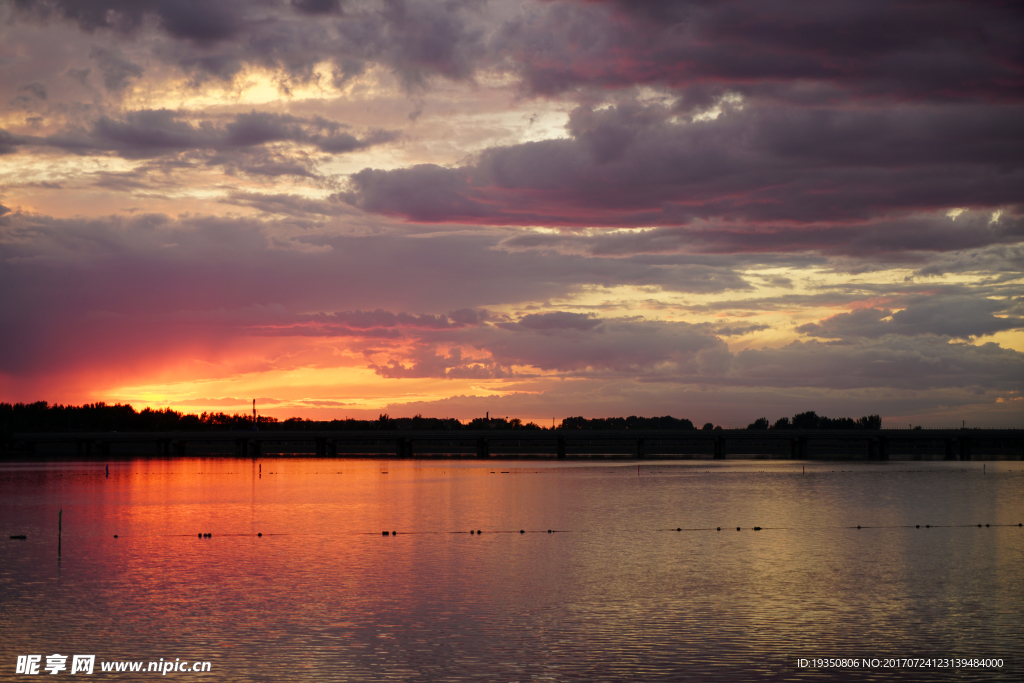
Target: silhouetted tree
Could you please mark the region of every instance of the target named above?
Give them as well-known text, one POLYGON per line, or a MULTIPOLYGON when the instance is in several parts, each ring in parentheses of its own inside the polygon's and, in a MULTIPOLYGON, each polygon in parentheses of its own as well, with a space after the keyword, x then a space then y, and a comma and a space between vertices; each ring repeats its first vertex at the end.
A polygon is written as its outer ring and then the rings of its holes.
MULTIPOLYGON (((32 403, 0 403, 0 431, 8 438, 16 432, 117 431, 173 431, 248 430, 252 428, 251 414, 204 412, 200 415, 184 414, 169 408, 157 409, 147 408, 138 413, 131 405, 108 405, 102 402, 77 406, 51 405, 44 401, 32 403)), ((280 421, 268 416, 259 416, 257 423, 261 431, 412 429, 422 430, 497 429, 544 429, 533 422, 525 424, 518 418, 476 418, 465 427, 455 418, 427 418, 420 414, 410 418, 392 418, 387 414, 380 414, 376 420, 358 420, 347 418, 343 420, 317 421, 295 417, 280 421)), ((628 417, 586 418, 580 416, 564 418, 560 429, 622 430, 694 429, 693 423, 688 419, 665 416, 648 418, 632 415, 628 417)), ((864 416, 855 421, 850 418, 828 418, 809 411, 790 418, 779 418, 770 429, 881 429, 881 418, 877 415, 864 416)), ((759 418, 747 429, 766 429, 768 424, 767 418, 759 418)), ((708 422, 703 428, 707 430, 721 429, 708 422)))
POLYGON ((562 419, 561 429, 590 429, 597 430, 620 429, 642 429, 647 430, 670 429, 694 429, 693 423, 689 420, 676 418, 669 416, 646 418, 633 415, 626 418, 619 417, 599 418, 588 419, 580 416, 562 419))
POLYGON ((863 429, 875 429, 873 430, 881 429, 882 421, 880 415, 874 414, 876 415, 863 416, 857 420, 857 426, 863 429))
POLYGON ((819 425, 819 418, 814 411, 808 411, 793 416, 791 425, 795 429, 817 429, 819 425))

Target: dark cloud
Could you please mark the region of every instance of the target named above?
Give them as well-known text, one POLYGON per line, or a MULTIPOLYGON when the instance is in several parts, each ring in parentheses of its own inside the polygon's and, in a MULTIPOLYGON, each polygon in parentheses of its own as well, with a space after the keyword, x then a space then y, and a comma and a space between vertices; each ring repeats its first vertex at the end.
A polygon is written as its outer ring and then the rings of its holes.
POLYGON ((714 333, 719 336, 741 336, 765 330, 771 327, 765 324, 751 324, 749 325, 721 325, 713 327, 714 333))
POLYGON ((271 177, 290 176, 314 179, 318 177, 316 160, 303 151, 284 151, 273 149, 255 148, 253 149, 231 150, 212 154, 205 159, 207 164, 222 166, 227 174, 232 175, 242 174, 271 177))
POLYGON ((36 98, 42 100, 46 100, 48 97, 48 90, 45 84, 35 81, 24 85, 19 88, 19 91, 27 92, 36 98))
POLYGON ((18 145, 44 145, 79 154, 113 153, 129 159, 142 159, 193 154, 188 164, 201 160, 209 164, 226 166, 229 171, 272 176, 287 175, 314 177, 317 160, 302 150, 269 148, 277 143, 286 143, 319 150, 327 154, 340 154, 387 143, 399 137, 397 132, 371 128, 360 138, 347 132, 343 124, 318 117, 307 118, 255 111, 237 115, 225 123, 209 118, 164 109, 131 111, 118 118, 101 115, 90 128, 72 128, 48 137, 13 136, 0 128, 0 153, 13 151, 18 145), (193 153, 208 155, 196 157, 193 153))
POLYGON ((25 143, 25 139, 21 136, 15 135, 4 129, 0 129, 0 155, 5 154, 10 154, 17 151, 18 147, 25 143))
POLYGON ((336 200, 327 200, 313 199, 292 194, 275 194, 248 192, 232 192, 227 196, 219 200, 224 203, 254 208, 266 213, 306 217, 331 216, 344 215, 354 213, 350 206, 336 200))
POLYGON ((839 101, 850 97, 895 99, 911 101, 963 99, 1021 101, 1024 64, 1017 37, 1024 31, 1024 14, 1013 3, 956 1, 942 3, 845 0, 824 4, 795 0, 767 3, 749 0, 659 2, 624 0, 548 2, 525 9, 523 15, 506 23, 493 41, 493 49, 508 56, 509 68, 518 73, 532 92, 550 94, 583 87, 624 88, 640 83, 663 85, 691 92, 690 105, 705 106, 727 89, 794 101, 839 101))
POLYGON ((122 192, 131 192, 139 190, 146 191, 152 191, 157 189, 158 183, 153 182, 152 177, 148 174, 140 173, 135 171, 125 172, 111 172, 102 171, 92 174, 91 186, 122 192))
POLYGON ((241 30, 245 15, 246 4, 240 0, 219 0, 215 3, 202 0, 15 0, 15 6, 25 11, 46 17, 59 16, 74 21, 84 30, 111 29, 121 32, 130 32, 140 27, 147 16, 155 16, 163 29, 173 37, 201 42, 219 41, 234 36, 241 30))
POLYGON ((292 6, 300 12, 313 15, 334 13, 340 11, 341 7, 341 0, 291 0, 292 6))
POLYGON ((160 58, 201 74, 230 79, 248 64, 280 69, 303 82, 312 76, 312 67, 325 60, 333 61, 341 80, 363 71, 362 62, 370 61, 390 67, 408 87, 421 87, 431 75, 468 80, 478 66, 486 61, 485 32, 472 19, 481 4, 470 0, 425 1, 419 0, 387 0, 376 3, 361 3, 349 11, 339 0, 294 0, 290 2, 247 2, 240 0, 36 0, 14 0, 24 16, 59 17, 75 22, 86 32, 107 29, 124 34, 138 33, 150 17, 172 41, 155 50, 160 58))
POLYGON ((1018 239, 1015 244, 994 245, 983 248, 967 249, 949 254, 944 258, 932 260, 915 272, 915 276, 927 278, 940 277, 950 273, 982 273, 992 281, 1016 281, 1019 277, 1019 273, 1024 272, 1024 245, 1018 239))
POLYGON ((735 355, 730 371, 736 383, 752 386, 795 387, 824 387, 839 389, 871 387, 921 390, 929 388, 950 387, 965 390, 983 389, 1020 390, 1020 375, 1024 370, 1024 354, 992 343, 978 345, 949 343, 947 338, 932 335, 916 336, 889 335, 883 337, 842 342, 796 341, 778 349, 744 350, 735 355))
POLYGON ((163 26, 168 33, 177 38, 189 39, 202 43, 214 42, 230 38, 240 32, 239 17, 241 10, 237 3, 223 0, 212 2, 205 0, 164 0, 157 3, 155 9, 161 20, 163 26))
POLYGON ((346 311, 315 315, 302 318, 321 328, 334 329, 344 329, 348 335, 354 330, 360 331, 390 329, 396 328, 426 330, 450 330, 478 324, 487 318, 486 312, 469 309, 464 309, 445 315, 420 314, 416 315, 403 312, 395 313, 378 308, 373 311, 346 311))
POLYGON ((105 88, 109 91, 118 93, 124 90, 133 79, 140 78, 144 72, 143 68, 127 59, 117 47, 94 46, 89 56, 95 60, 102 75, 105 88))
POLYGON ((551 312, 540 314, 529 314, 523 317, 515 324, 517 328, 536 331, 549 331, 566 330, 589 331, 600 325, 601 321, 588 314, 583 314, 568 312, 551 312))
POLYGON ((836 315, 822 321, 797 327, 797 332, 817 337, 845 339, 863 337, 874 338, 889 334, 910 335, 928 334, 963 339, 989 335, 1006 330, 1024 328, 1024 318, 1005 315, 1006 308, 1013 302, 978 297, 934 295, 911 297, 905 309, 894 312, 888 309, 866 308, 836 315))
POLYGON ((667 108, 621 105, 598 111, 583 107, 572 114, 567 128, 574 137, 488 149, 471 165, 449 168, 428 164, 388 171, 366 169, 353 175, 347 200, 363 209, 423 222, 455 221, 509 225, 604 226, 680 225, 709 218, 764 223, 862 222, 900 213, 962 207, 996 207, 1018 203, 1024 175, 1024 108, 987 106, 906 107, 887 111, 787 110, 761 107, 727 111, 713 121, 676 122, 667 108))
POLYGON ((966 211, 954 219, 944 212, 854 223, 822 223, 797 226, 784 224, 740 224, 721 221, 695 221, 689 226, 603 233, 552 232, 524 232, 501 241, 501 248, 520 251, 550 251, 604 258, 618 258, 641 255, 730 254, 764 254, 767 259, 773 254, 813 251, 844 256, 881 267, 902 263, 920 266, 919 275, 932 275, 951 270, 1015 270, 1009 259, 1019 262, 1023 255, 1017 246, 1024 235, 1024 217, 1017 211, 1002 213, 996 221, 992 211, 966 211), (928 266, 940 252, 957 252, 958 260, 951 263, 946 257, 928 266), (989 249, 985 258, 979 260, 977 250, 989 249))
POLYGON ((65 73, 65 75, 74 80, 83 86, 86 86, 88 78, 91 72, 91 68, 69 68, 65 73))
POLYGON ((392 171, 365 169, 350 177, 354 192, 339 196, 350 203, 367 211, 400 216, 425 222, 451 222, 455 221, 488 222, 499 213, 495 209, 471 197, 467 170, 453 169, 431 164, 422 164, 411 168, 392 171))
POLYGON ((296 0, 273 2, 178 0, 14 0, 24 16, 61 17, 88 31, 138 32, 150 20, 172 41, 160 50, 161 57, 198 72, 229 78, 248 64, 279 68, 305 80, 314 64, 329 58, 342 76, 358 63, 375 62, 393 70, 408 87, 421 87, 431 75, 468 80, 479 69, 502 68, 518 77, 531 94, 552 95, 572 90, 621 89, 646 84, 676 89, 686 112, 706 108, 729 90, 762 99, 819 105, 850 100, 1021 101, 1024 70, 1018 37, 1024 30, 1024 14, 1013 3, 952 0, 943 3, 842 0, 824 5, 798 0, 765 3, 754 0, 643 2, 574 0, 524 3, 512 14, 503 2, 494 10, 474 0, 385 0, 367 3, 344 3, 337 0, 296 0))

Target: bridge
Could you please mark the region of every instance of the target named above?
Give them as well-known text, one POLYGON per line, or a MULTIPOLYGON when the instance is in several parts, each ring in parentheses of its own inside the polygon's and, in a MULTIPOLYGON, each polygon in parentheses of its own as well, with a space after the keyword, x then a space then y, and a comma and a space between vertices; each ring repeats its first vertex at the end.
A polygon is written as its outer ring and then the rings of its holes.
POLYGON ((116 455, 165 457, 189 455, 251 457, 263 455, 312 455, 323 457, 386 456, 398 458, 458 457, 496 457, 570 459, 706 459, 745 458, 875 460, 1024 460, 1024 429, 878 430, 546 430, 516 429, 512 430, 441 430, 221 431, 127 433, 109 432, 15 433, 3 440, 4 459, 66 455, 88 458, 116 455))

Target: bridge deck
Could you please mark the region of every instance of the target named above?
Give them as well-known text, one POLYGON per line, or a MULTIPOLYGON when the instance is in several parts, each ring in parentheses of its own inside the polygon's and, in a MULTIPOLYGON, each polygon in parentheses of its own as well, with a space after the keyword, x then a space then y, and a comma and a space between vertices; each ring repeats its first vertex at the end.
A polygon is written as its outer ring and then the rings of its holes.
POLYGON ((318 456, 339 456, 347 454, 391 454, 402 457, 443 454, 473 454, 482 458, 501 453, 565 457, 610 456, 643 458, 694 457, 735 458, 744 454, 801 459, 816 457, 886 460, 895 455, 915 459, 1024 459, 1024 430, 713 430, 516 430, 499 430, 208 431, 131 433, 111 432, 17 433, 4 441, 4 452, 9 459, 17 453, 36 452, 41 445, 49 450, 66 451, 73 447, 78 456, 109 455, 112 450, 123 451, 125 446, 154 448, 157 455, 200 453, 245 456, 259 455, 272 449, 302 454, 299 449, 311 450, 318 456))

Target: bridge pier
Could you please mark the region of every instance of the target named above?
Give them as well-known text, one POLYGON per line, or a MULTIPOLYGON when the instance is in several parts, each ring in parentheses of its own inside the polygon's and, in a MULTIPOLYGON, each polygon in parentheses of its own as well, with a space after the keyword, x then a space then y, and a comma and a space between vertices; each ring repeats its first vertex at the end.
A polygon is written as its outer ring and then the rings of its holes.
POLYGON ((950 438, 943 439, 944 445, 944 460, 949 461, 957 460, 954 454, 953 444, 954 446, 954 440, 950 438))
POLYGON ((261 455, 261 441, 256 439, 240 438, 236 438, 235 443, 236 457, 242 458, 249 456, 254 458, 261 455))
POLYGON ((396 457, 403 458, 413 456, 413 449, 411 440, 401 437, 396 439, 396 457))
POLYGON ((559 435, 557 439, 556 450, 556 454, 558 458, 562 459, 566 458, 566 444, 564 436, 559 435))
POLYGON ((718 436, 713 438, 713 459, 725 459, 724 437, 718 436))
POLYGON ((636 449, 636 454, 638 459, 644 458, 645 454, 645 448, 644 437, 637 438, 636 449))
POLYGON ((484 437, 478 437, 476 445, 476 454, 478 458, 486 458, 490 457, 489 448, 489 441, 484 437))
POLYGON ((76 451, 77 455, 82 456, 91 456, 92 452, 92 442, 88 440, 78 439, 77 438, 76 442, 76 451))
POLYGON ((807 459, 807 438, 802 436, 790 439, 790 450, 792 459, 807 459))
MULTIPOLYGON (((316 438, 315 441, 316 457, 326 457, 327 453, 327 442, 326 438, 316 438)), ((399 452, 399 457, 401 454, 399 452)))
POLYGON ((959 459, 962 461, 967 461, 971 460, 971 441, 969 437, 963 436, 958 438, 959 444, 959 459))
POLYGON ((337 457, 338 453, 338 445, 336 440, 332 439, 327 439, 327 452, 328 456, 333 457, 337 457))
POLYGON ((186 454, 187 446, 187 441, 181 440, 177 440, 173 442, 173 448, 176 454, 180 456, 186 454))
POLYGON ((889 461, 889 450, 888 437, 879 437, 868 439, 868 456, 870 460, 889 461))

